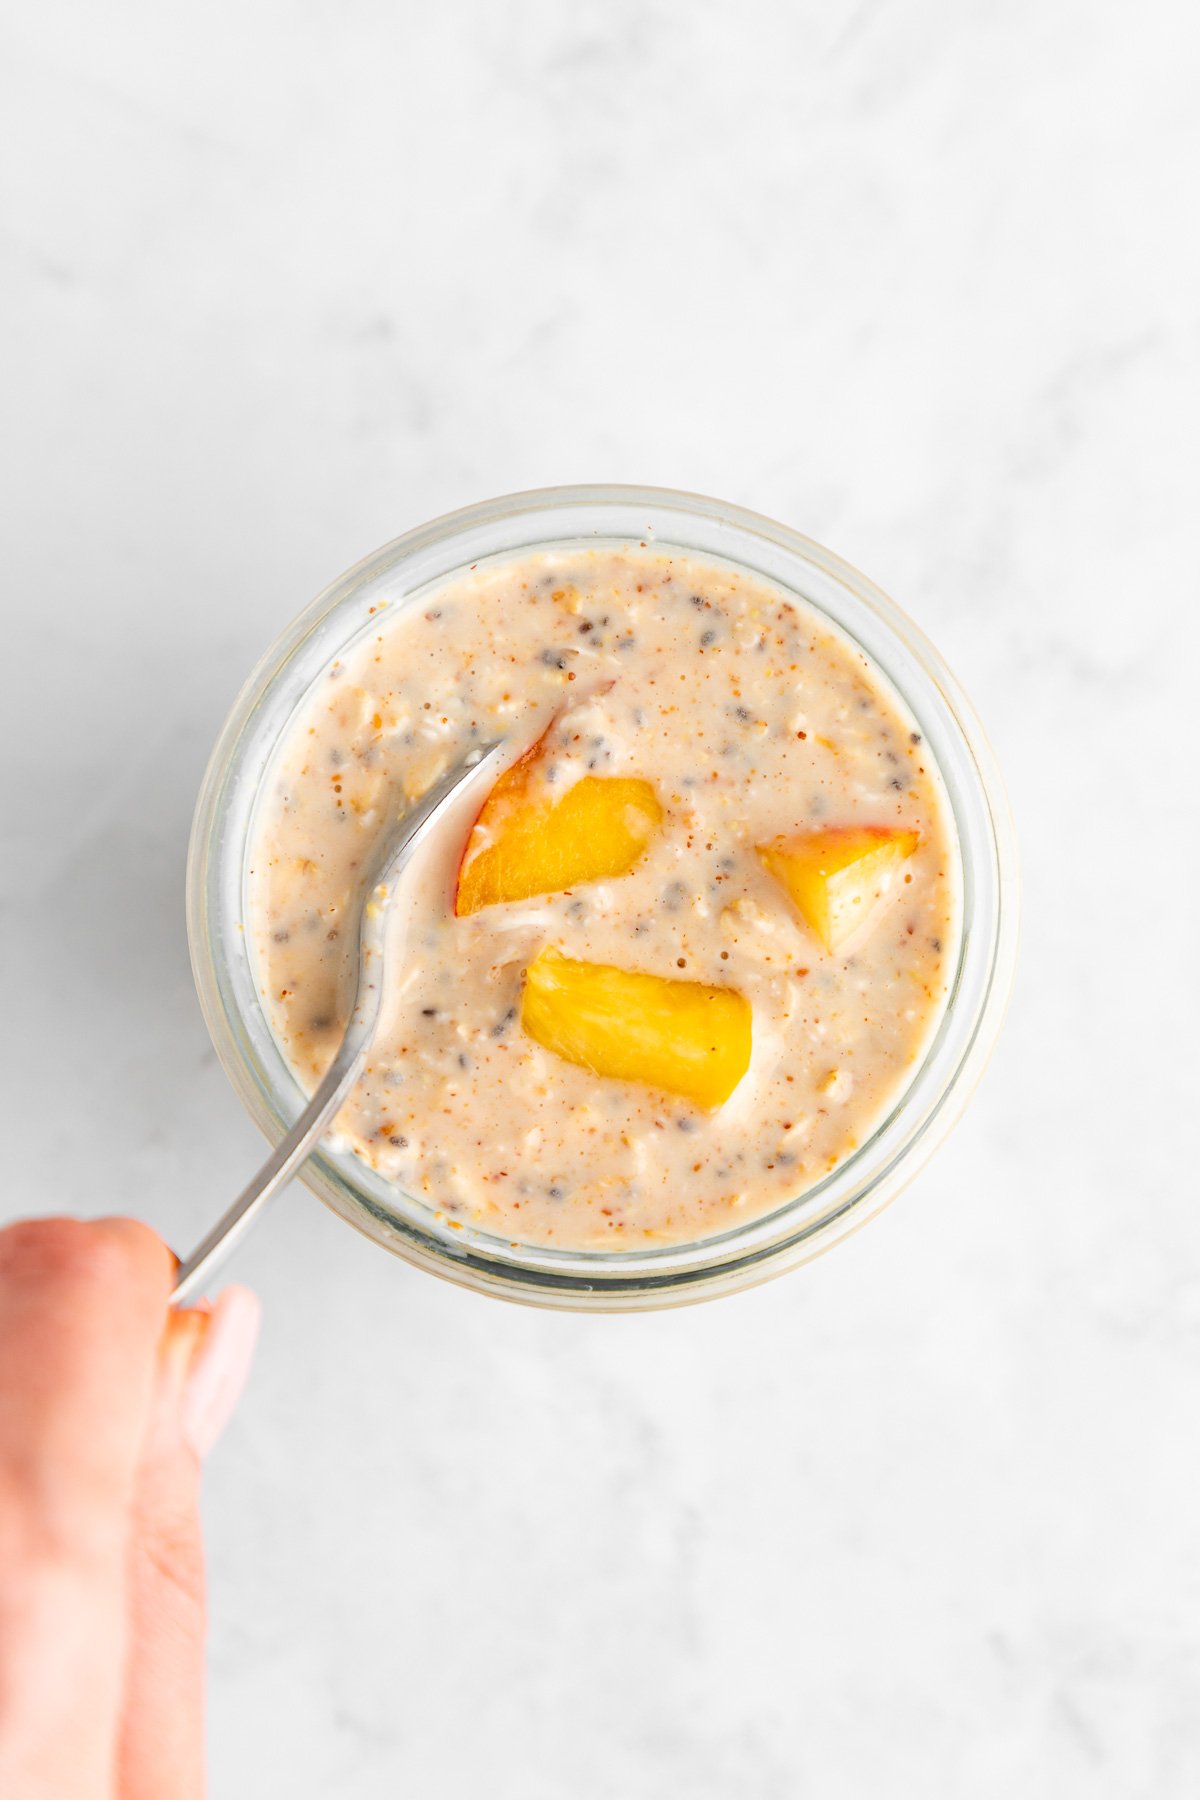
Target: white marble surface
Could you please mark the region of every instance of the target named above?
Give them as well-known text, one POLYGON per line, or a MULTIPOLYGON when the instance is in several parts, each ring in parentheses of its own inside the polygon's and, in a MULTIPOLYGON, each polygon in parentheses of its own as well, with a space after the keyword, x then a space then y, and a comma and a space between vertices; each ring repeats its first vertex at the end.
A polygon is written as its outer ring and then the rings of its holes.
POLYGON ((795 523, 876 576, 935 636, 978 703, 1007 772, 1023 842, 1027 903, 1022 973, 1009 1028, 983 1091, 949 1147, 895 1209, 829 1259, 758 1292, 682 1314, 612 1320, 535 1314, 465 1295, 387 1259, 296 1189, 242 1260, 267 1304, 262 1353, 245 1405, 210 1469, 213 1790, 218 1799, 493 1795, 498 1800, 758 1800, 893 1795, 1181 1800, 1200 1791, 1200 1243, 1191 1128, 1197 1106, 1197 401, 1198 31, 1193 7, 1050 1, 836 5, 590 0, 583 4, 49 4, 10 15, 0 73, 8 184, 3 204, 4 486, 4 1211, 132 1208, 187 1244, 240 1184, 261 1148, 209 1051, 187 970, 181 890, 189 811, 209 745, 246 670, 290 615, 349 561, 421 519, 490 493, 570 479, 650 480, 724 495, 795 523))

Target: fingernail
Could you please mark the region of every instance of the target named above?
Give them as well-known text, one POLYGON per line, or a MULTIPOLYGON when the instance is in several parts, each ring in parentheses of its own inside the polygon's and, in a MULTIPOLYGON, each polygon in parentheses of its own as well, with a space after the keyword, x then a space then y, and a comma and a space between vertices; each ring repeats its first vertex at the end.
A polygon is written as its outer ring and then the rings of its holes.
POLYGON ((242 1392, 251 1366, 258 1333, 261 1309, 257 1296, 245 1287, 234 1285, 225 1289, 214 1304, 204 1336, 188 1374, 181 1405, 181 1426, 184 1437, 199 1458, 207 1455, 223 1432, 242 1392))
POLYGON ((203 1302, 199 1307, 174 1309, 169 1312, 159 1345, 157 1386, 160 1403, 177 1415, 190 1371, 198 1359, 210 1323, 211 1309, 203 1302))

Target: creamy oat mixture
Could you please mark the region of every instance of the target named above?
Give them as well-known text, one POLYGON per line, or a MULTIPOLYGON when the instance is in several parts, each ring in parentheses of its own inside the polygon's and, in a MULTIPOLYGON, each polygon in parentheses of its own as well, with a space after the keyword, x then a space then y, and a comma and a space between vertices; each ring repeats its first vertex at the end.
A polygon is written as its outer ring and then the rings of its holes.
POLYGON ((355 886, 384 823, 476 742, 506 734, 523 749, 552 721, 539 779, 560 793, 587 772, 651 780, 665 816, 645 856, 624 876, 455 918, 452 897, 464 831, 431 850, 408 905, 406 947, 366 1073, 339 1116, 338 1131, 362 1159, 444 1218, 520 1241, 574 1248, 640 1248, 724 1230, 798 1195, 861 1144, 909 1079, 939 1015, 957 944, 958 862, 945 799, 920 736, 859 652, 813 613, 752 576, 699 559, 637 547, 540 554, 467 574, 412 607, 376 610, 369 633, 318 681, 288 729, 258 805, 247 890, 247 929, 266 1011, 289 1062, 309 1091, 329 1064, 343 1028, 355 886), (753 1007, 750 1069, 721 1108, 710 1112, 651 1087, 599 1077, 535 1043, 520 1027, 523 972, 547 944, 573 958, 737 989, 753 1007), (825 951, 755 851, 766 840, 838 824, 915 829, 921 840, 867 926, 840 952, 825 951))

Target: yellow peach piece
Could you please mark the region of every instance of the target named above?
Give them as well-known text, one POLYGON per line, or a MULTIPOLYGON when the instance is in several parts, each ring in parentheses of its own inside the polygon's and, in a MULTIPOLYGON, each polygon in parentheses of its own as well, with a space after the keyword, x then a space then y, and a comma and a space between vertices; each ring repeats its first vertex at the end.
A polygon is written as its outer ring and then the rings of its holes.
POLYGON ((800 913, 827 950, 837 951, 873 912, 900 866, 916 850, 920 835, 914 830, 864 826, 847 826, 783 837, 758 847, 758 853, 767 870, 782 884, 800 913))
POLYGON ((521 1009, 522 1029, 546 1049, 601 1076, 644 1084, 684 1097, 705 1108, 716 1108, 728 1098, 750 1065, 753 1020, 749 1003, 738 991, 565 958, 556 948, 546 947, 527 969, 521 1009))
POLYGON ((502 775, 487 798, 468 838, 458 873, 454 909, 462 917, 493 904, 519 900, 625 874, 642 855, 662 822, 662 809, 651 783, 637 778, 583 776, 556 801, 536 776, 544 738, 502 775))

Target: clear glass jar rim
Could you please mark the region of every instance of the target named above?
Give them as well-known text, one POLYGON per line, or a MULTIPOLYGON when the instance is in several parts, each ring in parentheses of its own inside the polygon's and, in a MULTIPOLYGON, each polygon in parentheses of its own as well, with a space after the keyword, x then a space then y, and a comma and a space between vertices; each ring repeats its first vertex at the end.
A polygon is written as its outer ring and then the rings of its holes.
POLYGON ((765 576, 823 614, 863 649, 920 723, 949 794, 962 854, 964 923, 953 995, 931 1047, 893 1110, 858 1151, 820 1182, 778 1210, 712 1238, 645 1251, 551 1251, 442 1227, 422 1202, 398 1211, 394 1194, 351 1155, 323 1151, 311 1159, 302 1178, 339 1215, 407 1260, 469 1286, 536 1303, 605 1310, 676 1304, 751 1284, 819 1253, 879 1212, 924 1163, 961 1112, 999 1032, 1016 964, 1017 884, 1015 836, 997 766, 972 707, 931 642, 881 590, 840 558, 796 531, 738 507, 674 490, 605 485, 537 490, 478 503, 418 527, 379 549, 336 580, 278 637, 245 683, 222 730, 203 780, 193 823, 187 880, 189 941, 200 1002, 219 1058, 245 1105, 269 1137, 280 1135, 303 1101, 259 1008, 239 924, 245 841, 259 780, 284 724, 314 675, 361 627, 357 608, 373 593, 397 603, 485 557, 504 559, 566 543, 616 541, 714 556, 765 576))

